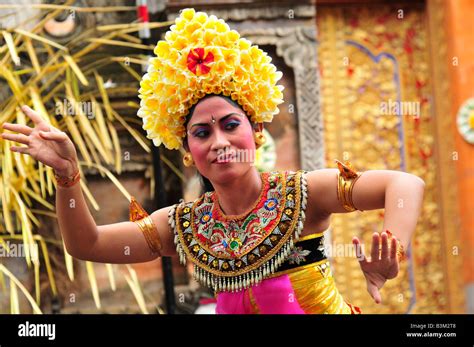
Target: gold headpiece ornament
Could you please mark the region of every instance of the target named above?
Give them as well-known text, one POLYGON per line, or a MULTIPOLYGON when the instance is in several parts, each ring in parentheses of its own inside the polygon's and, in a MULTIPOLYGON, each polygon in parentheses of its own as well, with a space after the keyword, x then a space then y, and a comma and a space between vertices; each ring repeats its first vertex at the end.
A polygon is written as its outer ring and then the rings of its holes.
POLYGON ((240 105, 254 123, 271 122, 274 115, 279 114, 278 105, 283 102, 282 86, 277 84, 283 75, 271 62, 271 57, 251 42, 241 37, 237 31, 233 30, 221 19, 203 12, 197 12, 193 9, 184 9, 166 34, 165 39, 158 42, 154 50, 156 57, 152 58, 147 72, 140 82, 139 96, 141 100, 138 115, 143 121, 143 127, 156 146, 163 144, 169 149, 179 149, 186 134, 184 125, 190 108, 207 94, 220 94, 230 97, 240 105))

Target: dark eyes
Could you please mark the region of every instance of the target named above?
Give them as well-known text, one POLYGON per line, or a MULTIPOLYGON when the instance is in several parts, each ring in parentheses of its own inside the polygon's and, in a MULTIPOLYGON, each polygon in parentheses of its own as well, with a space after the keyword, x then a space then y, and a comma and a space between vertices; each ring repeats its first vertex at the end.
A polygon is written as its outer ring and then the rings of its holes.
POLYGON ((202 131, 197 131, 194 133, 194 137, 197 137, 202 138, 208 135, 208 131, 206 130, 200 130, 202 131))
POLYGON ((231 130, 237 127, 240 123, 238 122, 228 122, 230 123, 226 124, 225 129, 230 130, 231 130))
MULTIPOLYGON (((198 130, 192 135, 195 137, 201 138, 205 138, 209 133, 209 131, 207 130, 198 130)), ((225 130, 233 130, 240 125, 240 122, 232 121, 234 122, 228 122, 225 126, 225 130)))

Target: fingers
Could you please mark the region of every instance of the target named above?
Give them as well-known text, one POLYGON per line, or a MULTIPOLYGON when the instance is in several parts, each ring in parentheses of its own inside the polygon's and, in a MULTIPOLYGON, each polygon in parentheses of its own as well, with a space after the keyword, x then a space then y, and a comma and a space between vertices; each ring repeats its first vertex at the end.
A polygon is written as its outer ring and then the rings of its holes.
POLYGON ((47 140, 51 140, 56 142, 61 143, 68 139, 68 136, 63 132, 50 132, 40 131, 39 133, 41 137, 47 140))
POLYGON ((29 149, 30 148, 26 147, 13 146, 11 147, 10 148, 11 151, 20 153, 25 154, 29 154, 29 149))
POLYGON ((2 126, 4 129, 20 133, 26 135, 30 135, 33 130, 33 129, 25 125, 20 124, 4 123, 2 126))
POLYGON ((356 256, 361 265, 366 262, 366 257, 362 248, 360 241, 357 237, 353 237, 352 241, 355 248, 356 256))
POLYGON ((373 299, 374 299, 375 303, 380 304, 382 301, 380 292, 376 285, 369 281, 367 283, 367 288, 369 293, 373 299))
POLYGON ((372 239, 371 257, 371 261, 379 260, 380 258, 379 249, 380 251, 380 237, 378 233, 374 233, 372 239))
POLYGON ((398 242, 396 238, 394 237, 393 237, 390 244, 390 258, 391 260, 395 260, 397 257, 397 242, 398 242))
POLYGON ((381 260, 388 259, 389 255, 388 241, 388 237, 387 233, 383 232, 381 235, 381 245, 382 243, 381 250, 381 260))
POLYGON ((36 125, 40 125, 44 122, 40 115, 36 112, 27 106, 25 105, 24 104, 21 108, 21 109, 36 125))
POLYGON ((21 134, 14 134, 6 133, 2 133, 1 136, 4 139, 20 143, 27 145, 29 144, 29 137, 25 135, 21 134))

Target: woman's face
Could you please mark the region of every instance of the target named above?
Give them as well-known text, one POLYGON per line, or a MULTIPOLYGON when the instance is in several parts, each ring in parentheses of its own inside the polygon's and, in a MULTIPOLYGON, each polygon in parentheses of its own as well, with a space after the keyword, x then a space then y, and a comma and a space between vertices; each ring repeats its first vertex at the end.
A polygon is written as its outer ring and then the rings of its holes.
POLYGON ((187 142, 197 169, 202 175, 214 183, 223 183, 243 175, 253 164, 256 148, 251 124, 243 110, 234 106, 219 96, 211 96, 197 103, 192 116, 187 125, 187 142))

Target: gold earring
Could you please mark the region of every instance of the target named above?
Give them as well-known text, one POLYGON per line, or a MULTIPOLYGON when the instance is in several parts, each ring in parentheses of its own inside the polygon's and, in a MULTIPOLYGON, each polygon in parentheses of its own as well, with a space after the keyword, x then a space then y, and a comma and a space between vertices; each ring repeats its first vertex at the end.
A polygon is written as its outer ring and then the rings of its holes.
POLYGON ((258 148, 266 142, 266 138, 264 134, 262 132, 258 131, 254 134, 255 143, 257 144, 258 148))
POLYGON ((186 152, 186 153, 183 157, 183 164, 187 167, 193 166, 194 162, 190 152, 186 152))

